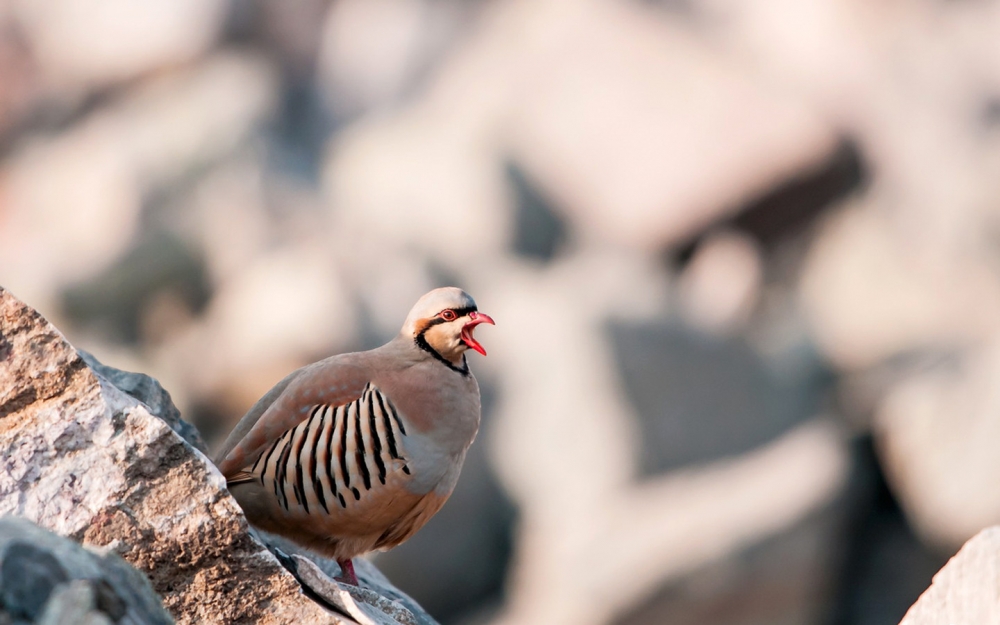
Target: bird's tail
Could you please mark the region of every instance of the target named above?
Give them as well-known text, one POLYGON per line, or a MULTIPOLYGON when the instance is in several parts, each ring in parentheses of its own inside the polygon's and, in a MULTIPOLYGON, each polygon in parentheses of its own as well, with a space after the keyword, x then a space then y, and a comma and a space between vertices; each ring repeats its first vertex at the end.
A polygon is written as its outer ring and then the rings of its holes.
POLYGON ((233 485, 255 481, 258 478, 248 471, 240 471, 227 478, 227 487, 231 487, 233 485))

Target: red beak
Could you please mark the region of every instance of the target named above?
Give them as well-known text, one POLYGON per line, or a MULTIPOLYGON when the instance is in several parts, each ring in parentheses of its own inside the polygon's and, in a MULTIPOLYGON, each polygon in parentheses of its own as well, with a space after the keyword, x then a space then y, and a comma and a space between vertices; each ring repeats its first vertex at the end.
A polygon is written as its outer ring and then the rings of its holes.
POLYGON ((461 333, 461 339, 468 347, 478 352, 486 357, 486 351, 481 344, 476 341, 473 336, 473 329, 480 324, 484 323, 495 325, 494 320, 488 315, 474 311, 469 314, 470 321, 463 326, 461 333))

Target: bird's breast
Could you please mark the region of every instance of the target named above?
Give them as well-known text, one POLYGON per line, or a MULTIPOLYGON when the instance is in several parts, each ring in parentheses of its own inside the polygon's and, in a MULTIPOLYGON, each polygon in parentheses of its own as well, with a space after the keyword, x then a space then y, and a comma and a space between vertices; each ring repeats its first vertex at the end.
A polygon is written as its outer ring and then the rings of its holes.
MULTIPOLYGON (((446 451, 457 453, 465 450, 473 440, 479 427, 481 406, 478 384, 472 375, 465 376, 446 370, 447 376, 431 368, 431 371, 420 371, 401 380, 387 380, 384 387, 388 396, 399 408, 405 424, 414 432, 435 441, 446 451)), ((444 369, 436 363, 436 369, 444 369)))

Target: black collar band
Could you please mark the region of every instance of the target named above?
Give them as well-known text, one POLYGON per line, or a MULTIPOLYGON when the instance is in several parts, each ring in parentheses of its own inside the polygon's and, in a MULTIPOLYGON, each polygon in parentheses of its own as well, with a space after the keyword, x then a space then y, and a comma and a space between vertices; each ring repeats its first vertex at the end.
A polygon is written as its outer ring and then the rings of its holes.
POLYGON ((445 358, 431 346, 429 345, 424 336, 424 332, 422 332, 414 338, 415 342, 418 347, 432 355, 436 359, 450 369, 464 376, 468 376, 470 372, 467 361, 463 354, 462 367, 455 366, 452 362, 445 358))

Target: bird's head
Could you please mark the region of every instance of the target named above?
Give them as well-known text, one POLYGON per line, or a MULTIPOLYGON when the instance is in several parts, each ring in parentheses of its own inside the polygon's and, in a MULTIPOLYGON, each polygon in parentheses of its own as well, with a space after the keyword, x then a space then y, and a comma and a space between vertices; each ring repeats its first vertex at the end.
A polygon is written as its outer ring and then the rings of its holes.
POLYGON ((487 315, 479 312, 474 299, 458 287, 444 287, 430 291, 419 299, 408 315, 401 332, 412 339, 423 349, 455 365, 461 363, 464 352, 470 348, 485 356, 487 352, 473 336, 473 328, 483 323, 494 325, 493 319, 487 315))

